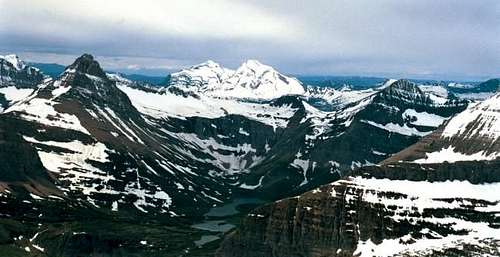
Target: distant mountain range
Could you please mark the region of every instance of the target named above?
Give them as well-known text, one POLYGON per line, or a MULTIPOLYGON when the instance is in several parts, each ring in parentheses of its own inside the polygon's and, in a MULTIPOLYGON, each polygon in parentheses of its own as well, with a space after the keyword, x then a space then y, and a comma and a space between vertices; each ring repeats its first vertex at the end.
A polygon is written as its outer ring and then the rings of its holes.
MULTIPOLYGON (((336 76, 320 75, 297 75, 296 78, 302 83, 306 85, 325 87, 329 87, 339 89, 345 86, 351 87, 354 89, 367 89, 371 88, 375 85, 383 83, 388 78, 376 77, 350 76, 344 76, 340 75, 336 76)), ((410 79, 410 81, 420 84, 437 84, 448 85, 455 90, 456 93, 465 92, 463 89, 475 87, 479 82, 469 81, 471 82, 451 81, 424 80, 420 79, 410 79)), ((165 85, 170 75, 160 76, 154 76, 142 74, 136 74, 120 73, 121 76, 134 81, 141 82, 146 82, 155 85, 165 85)), ((31 66, 40 69, 44 74, 54 78, 58 77, 64 70, 66 66, 53 63, 27 63, 31 66)))
MULTIPOLYGON (((233 71, 211 60, 169 75, 162 86, 128 78, 121 74, 105 72, 91 54, 84 54, 54 77, 44 74, 42 69, 32 67, 13 55, 0 58, 0 160, 0 190, 0 250, 18 255, 57 256, 99 255, 104 256, 212 256, 225 233, 232 225, 212 217, 214 211, 240 199, 258 199, 260 203, 278 200, 249 213, 240 227, 229 234, 217 252, 219 256, 351 256, 355 253, 366 254, 390 249, 396 255, 414 246, 428 245, 461 246, 471 244, 481 254, 499 238, 485 238, 486 234, 498 233, 498 198, 477 191, 497 190, 498 175, 497 91, 500 82, 495 79, 474 85, 416 83, 405 79, 391 79, 378 82, 362 91, 346 84, 341 88, 307 85, 255 60, 247 61, 233 71), (446 241, 448 237, 466 240, 464 244, 446 241), (476 236, 487 240, 478 242, 476 236), (464 158, 469 162, 455 162, 464 158)), ((221 216, 238 219, 239 209, 221 216)))
MULTIPOLYGON (((63 65, 52 63, 27 63, 31 66, 39 69, 46 75, 50 76, 52 78, 56 78, 63 73, 66 67, 63 65)), ((149 83, 153 85, 164 85, 166 80, 166 76, 151 76, 139 74, 131 74, 119 73, 124 77, 131 80, 140 82, 144 82, 149 83)))

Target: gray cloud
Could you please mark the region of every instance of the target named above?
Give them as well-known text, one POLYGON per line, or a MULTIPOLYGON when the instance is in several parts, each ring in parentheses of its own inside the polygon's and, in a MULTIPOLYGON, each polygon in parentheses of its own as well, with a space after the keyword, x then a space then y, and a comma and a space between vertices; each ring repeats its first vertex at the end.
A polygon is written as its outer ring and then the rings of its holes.
POLYGON ((211 59, 233 68, 246 59, 253 58, 277 67, 281 71, 292 74, 373 75, 404 77, 422 77, 450 79, 480 79, 500 76, 500 2, 496 0, 470 1, 461 0, 377 1, 320 0, 310 1, 267 1, 261 0, 239 1, 211 1, 210 6, 196 1, 151 1, 107 1, 107 6, 96 0, 82 1, 67 6, 55 0, 43 1, 18 0, 14 1, 0 1, 0 7, 10 11, 0 17, 0 52, 26 53, 32 59, 40 59, 49 53, 72 57, 86 51, 100 56, 106 66, 121 69, 131 68, 174 69, 211 59))

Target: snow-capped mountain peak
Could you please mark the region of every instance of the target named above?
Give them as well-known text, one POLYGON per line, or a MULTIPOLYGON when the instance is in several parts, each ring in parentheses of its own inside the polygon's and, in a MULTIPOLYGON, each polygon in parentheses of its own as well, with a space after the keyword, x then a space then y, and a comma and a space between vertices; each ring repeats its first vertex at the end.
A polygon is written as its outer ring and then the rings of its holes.
POLYGON ((255 60, 249 60, 244 62, 229 79, 225 81, 223 86, 224 90, 223 95, 230 97, 262 99, 271 99, 290 94, 304 94, 305 90, 301 83, 297 79, 288 77, 280 73, 270 66, 261 63, 255 60))
POLYGON ((12 86, 16 88, 34 88, 38 84, 44 80, 44 76, 42 72, 38 69, 34 67, 29 66, 16 55, 14 54, 8 54, 10 55, 0 56, 0 88, 5 87, 12 86))
POLYGON ((0 56, 0 58, 2 58, 8 62, 13 65, 13 67, 17 70, 21 70, 25 68, 26 66, 24 62, 16 55, 14 54, 9 54, 11 55, 0 56))
POLYGON ((263 64, 257 60, 253 59, 249 59, 242 63, 242 64, 240 67, 240 69, 249 69, 253 70, 257 72, 260 70, 266 70, 273 69, 272 67, 263 64))
POLYGON ((218 63, 212 60, 208 60, 204 62, 190 67, 190 69, 199 69, 205 67, 211 68, 214 69, 222 69, 222 66, 218 63))
POLYGON ((169 85, 177 87, 183 90, 218 98, 236 98, 240 99, 245 98, 249 99, 266 100, 277 98, 289 94, 302 94, 305 92, 303 86, 297 79, 288 77, 279 73, 272 66, 265 65, 256 60, 247 60, 235 71, 225 68, 213 61, 210 60, 205 62, 172 74, 170 76, 169 85))
POLYGON ((189 91, 194 91, 200 93, 206 91, 211 91, 218 88, 223 81, 228 78, 232 75, 234 71, 223 67, 219 64, 209 59, 208 61, 201 63, 171 74, 169 81, 169 85, 178 87, 184 90, 189 91))

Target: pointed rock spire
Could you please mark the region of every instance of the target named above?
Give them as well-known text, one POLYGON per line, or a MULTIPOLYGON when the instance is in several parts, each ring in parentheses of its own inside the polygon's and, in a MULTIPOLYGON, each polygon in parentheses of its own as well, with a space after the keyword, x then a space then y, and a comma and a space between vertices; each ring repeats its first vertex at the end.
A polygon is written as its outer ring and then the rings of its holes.
POLYGON ((77 58, 74 63, 69 66, 68 65, 68 69, 73 69, 77 71, 102 78, 107 78, 106 74, 105 73, 102 69, 97 61, 95 61, 93 56, 89 54, 83 54, 83 55, 77 58))

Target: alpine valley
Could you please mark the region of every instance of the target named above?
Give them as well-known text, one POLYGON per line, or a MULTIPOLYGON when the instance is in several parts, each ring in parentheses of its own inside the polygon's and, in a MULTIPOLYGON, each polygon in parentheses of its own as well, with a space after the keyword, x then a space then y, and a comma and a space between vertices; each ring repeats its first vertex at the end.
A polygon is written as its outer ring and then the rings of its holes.
POLYGON ((52 77, 22 61, 15 55, 0 56, 0 256, 133 256, 308 257, 345 256, 500 256, 500 142, 500 79, 471 84, 452 82, 421 82, 404 79, 389 79, 359 88, 347 84, 337 87, 314 85, 283 74, 255 60, 248 60, 234 70, 225 68, 213 61, 208 61, 168 75, 161 86, 129 79, 118 73, 105 72, 91 54, 82 54, 58 76, 52 77))

